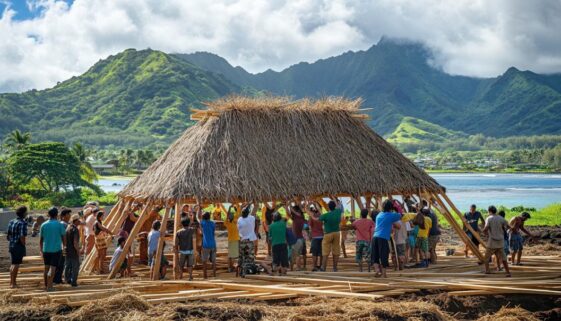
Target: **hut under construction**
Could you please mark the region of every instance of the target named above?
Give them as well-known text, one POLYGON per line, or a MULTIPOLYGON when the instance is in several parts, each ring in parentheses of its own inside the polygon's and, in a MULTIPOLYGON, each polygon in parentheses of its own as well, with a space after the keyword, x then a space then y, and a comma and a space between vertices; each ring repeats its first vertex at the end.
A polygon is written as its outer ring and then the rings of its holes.
MULTIPOLYGON (((307 99, 292 101, 286 98, 261 98, 229 97, 206 103, 207 110, 192 110, 191 119, 198 122, 188 129, 142 174, 129 183, 119 194, 119 202, 104 220, 104 225, 116 233, 123 223, 132 204, 139 202, 144 205, 137 222, 127 240, 124 253, 128 251, 153 207, 158 206, 165 209, 161 225, 165 227, 168 220, 174 220, 174 234, 180 227, 180 212, 183 204, 198 204, 285 201, 308 199, 322 203, 325 197, 350 197, 353 211, 355 202, 361 209, 379 205, 383 197, 405 195, 427 200, 438 209, 470 249, 482 260, 482 255, 454 218, 465 219, 446 195, 444 188, 371 129, 366 122, 368 118, 361 109, 361 101, 341 98, 307 99)), ((81 268, 87 272, 92 269, 95 252, 91 252, 81 268)), ((163 236, 158 246, 156 258, 162 253, 163 236)), ((465 224, 472 234, 481 241, 478 234, 465 224)), ((116 269, 109 273, 110 279, 116 275, 116 269)), ((120 266, 124 259, 123 255, 115 266, 120 266)))

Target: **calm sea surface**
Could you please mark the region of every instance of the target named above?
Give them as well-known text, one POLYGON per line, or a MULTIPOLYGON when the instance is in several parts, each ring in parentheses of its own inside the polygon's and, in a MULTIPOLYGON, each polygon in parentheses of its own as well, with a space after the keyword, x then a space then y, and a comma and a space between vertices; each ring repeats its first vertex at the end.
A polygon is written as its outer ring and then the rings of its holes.
MULTIPOLYGON (((521 205, 528 207, 542 208, 552 203, 561 203, 561 174, 431 174, 439 183, 447 188, 448 195, 460 210, 465 211, 473 202, 479 207, 486 207, 490 205, 503 205, 509 207, 521 205)), ((124 178, 122 179, 102 179, 98 181, 104 191, 120 191, 132 178, 124 178)))

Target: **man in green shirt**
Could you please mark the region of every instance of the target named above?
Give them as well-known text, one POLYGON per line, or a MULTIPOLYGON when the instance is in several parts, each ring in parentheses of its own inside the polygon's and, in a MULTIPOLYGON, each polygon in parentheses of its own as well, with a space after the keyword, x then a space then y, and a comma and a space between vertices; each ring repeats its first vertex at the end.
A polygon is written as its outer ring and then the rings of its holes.
POLYGON ((288 267, 288 253, 286 236, 287 230, 287 224, 286 220, 282 219, 281 215, 277 211, 273 217, 273 223, 269 227, 269 235, 271 242, 272 247, 273 267, 273 271, 276 271, 276 268, 279 267, 279 275, 286 275, 286 271, 288 267))
POLYGON ((325 271, 327 266, 328 257, 330 253, 332 253, 333 259, 333 271, 336 272, 338 260, 340 253, 340 233, 341 211, 333 200, 328 203, 329 212, 326 213, 320 216, 319 220, 323 222, 324 236, 322 243, 322 264, 321 271, 325 271))

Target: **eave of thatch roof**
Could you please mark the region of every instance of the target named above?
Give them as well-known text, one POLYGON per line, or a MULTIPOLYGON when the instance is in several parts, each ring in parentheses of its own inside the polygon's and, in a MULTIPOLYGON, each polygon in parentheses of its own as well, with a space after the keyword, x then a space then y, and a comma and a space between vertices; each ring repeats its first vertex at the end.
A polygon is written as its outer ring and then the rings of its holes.
POLYGON ((190 128, 155 162, 142 174, 128 184, 119 195, 156 200, 195 199, 203 202, 212 201, 255 200, 259 201, 325 195, 360 195, 371 194, 380 195, 443 191, 441 186, 367 126, 365 122, 357 118, 361 101, 334 98, 315 101, 307 100, 292 102, 284 98, 251 99, 238 97, 225 99, 209 103, 209 114, 200 113, 202 120, 190 128))

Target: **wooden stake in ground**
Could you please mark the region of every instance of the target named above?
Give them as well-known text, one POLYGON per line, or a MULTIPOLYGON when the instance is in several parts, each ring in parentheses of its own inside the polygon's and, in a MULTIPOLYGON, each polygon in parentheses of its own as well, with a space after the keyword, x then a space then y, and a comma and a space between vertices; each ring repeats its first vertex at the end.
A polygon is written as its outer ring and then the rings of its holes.
POLYGON ((115 277, 120 267, 124 261, 136 237, 142 226, 149 216, 149 212, 152 207, 152 202, 148 202, 140 215, 131 232, 128 236, 124 246, 123 250, 109 274, 107 279, 111 279, 115 277))

